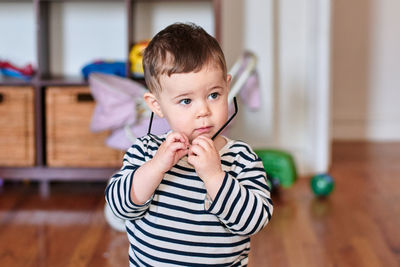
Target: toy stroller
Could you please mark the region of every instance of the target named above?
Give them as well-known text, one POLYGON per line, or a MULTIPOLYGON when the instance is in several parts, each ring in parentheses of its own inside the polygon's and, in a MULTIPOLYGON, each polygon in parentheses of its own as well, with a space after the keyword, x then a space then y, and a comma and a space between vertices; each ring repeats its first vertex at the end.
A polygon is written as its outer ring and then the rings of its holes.
MULTIPOLYGON (((146 89, 140 84, 130 80, 104 74, 94 73, 89 76, 89 80, 91 91, 97 103, 92 119, 91 130, 94 131, 112 130, 112 133, 106 141, 106 144, 114 148, 126 150, 132 145, 137 137, 152 133, 153 134, 161 134, 169 131, 169 126, 165 120, 157 117, 153 119, 153 114, 149 111, 142 97, 146 89), (151 127, 154 120, 154 128, 151 127)), ((236 95, 239 94, 243 102, 251 109, 257 109, 260 105, 259 87, 257 74, 255 70, 257 62, 256 56, 250 52, 244 52, 242 56, 237 60, 229 72, 232 76, 231 88, 228 97, 228 105, 230 105, 230 118, 225 124, 212 138, 218 135, 231 121, 237 113, 236 95), (232 102, 233 102, 235 111, 232 111, 232 102)), ((106 220, 110 226, 116 230, 121 231, 125 231, 125 224, 124 220, 117 218, 106 203, 104 210, 106 220)))

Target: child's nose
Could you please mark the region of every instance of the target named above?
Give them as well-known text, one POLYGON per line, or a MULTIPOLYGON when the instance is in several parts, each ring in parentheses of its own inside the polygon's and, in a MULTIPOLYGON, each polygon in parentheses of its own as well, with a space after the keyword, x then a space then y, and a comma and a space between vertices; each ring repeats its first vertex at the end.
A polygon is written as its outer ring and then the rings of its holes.
POLYGON ((211 112, 208 104, 204 101, 205 102, 201 102, 199 105, 198 114, 197 112, 198 117, 202 117, 209 116, 211 112))

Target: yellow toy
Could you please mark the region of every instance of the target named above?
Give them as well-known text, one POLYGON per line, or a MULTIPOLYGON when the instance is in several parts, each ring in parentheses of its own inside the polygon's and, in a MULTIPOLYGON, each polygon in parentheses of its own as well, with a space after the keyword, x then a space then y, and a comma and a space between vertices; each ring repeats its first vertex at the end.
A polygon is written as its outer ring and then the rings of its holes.
POLYGON ((134 77, 143 77, 144 75, 143 67, 142 63, 143 53, 149 42, 149 40, 145 40, 137 43, 133 46, 131 50, 129 55, 131 66, 131 73, 132 73, 134 77))

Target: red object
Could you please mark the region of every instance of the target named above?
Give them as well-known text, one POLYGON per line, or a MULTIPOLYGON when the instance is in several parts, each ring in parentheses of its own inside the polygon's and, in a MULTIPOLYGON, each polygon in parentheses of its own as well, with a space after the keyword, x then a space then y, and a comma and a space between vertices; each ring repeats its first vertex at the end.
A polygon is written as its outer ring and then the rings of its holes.
POLYGON ((0 61, 0 69, 9 69, 14 70, 26 76, 31 76, 35 73, 34 72, 32 64, 28 64, 25 66, 21 68, 17 67, 6 61, 0 61))

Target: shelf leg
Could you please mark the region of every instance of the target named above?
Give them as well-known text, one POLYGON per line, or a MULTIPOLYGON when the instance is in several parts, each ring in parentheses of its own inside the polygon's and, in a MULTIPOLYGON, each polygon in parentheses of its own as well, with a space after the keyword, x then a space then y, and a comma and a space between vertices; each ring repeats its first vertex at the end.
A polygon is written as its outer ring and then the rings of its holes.
POLYGON ((41 181, 40 184, 40 189, 39 187, 41 197, 46 198, 48 198, 50 194, 50 182, 48 181, 41 181))

